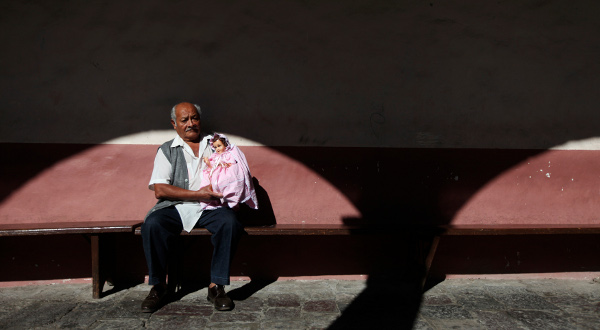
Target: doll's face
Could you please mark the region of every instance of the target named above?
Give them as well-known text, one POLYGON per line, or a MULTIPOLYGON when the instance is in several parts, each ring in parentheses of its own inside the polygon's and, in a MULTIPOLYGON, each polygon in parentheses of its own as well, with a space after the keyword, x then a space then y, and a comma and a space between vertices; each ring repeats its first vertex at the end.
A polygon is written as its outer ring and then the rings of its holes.
POLYGON ((226 146, 219 140, 217 140, 213 142, 213 147, 214 147, 216 152, 220 154, 221 153, 225 151, 226 146))

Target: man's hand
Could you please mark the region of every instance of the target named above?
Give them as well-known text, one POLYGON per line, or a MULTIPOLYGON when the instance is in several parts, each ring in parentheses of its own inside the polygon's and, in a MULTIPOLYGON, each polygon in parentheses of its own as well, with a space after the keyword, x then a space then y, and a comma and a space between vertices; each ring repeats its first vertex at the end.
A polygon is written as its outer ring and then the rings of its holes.
POLYGON ((208 185, 203 187, 202 186, 198 192, 200 195, 200 200, 217 200, 223 197, 224 196, 220 193, 214 192, 211 185, 208 185))

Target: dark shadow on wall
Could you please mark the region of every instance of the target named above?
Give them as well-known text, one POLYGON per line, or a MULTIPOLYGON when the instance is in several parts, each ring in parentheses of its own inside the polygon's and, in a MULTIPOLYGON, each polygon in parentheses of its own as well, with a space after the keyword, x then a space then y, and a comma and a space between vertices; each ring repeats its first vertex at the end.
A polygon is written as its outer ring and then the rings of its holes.
POLYGON ((360 212, 362 216, 355 219, 347 218, 343 221, 348 224, 355 224, 383 225, 401 229, 404 225, 415 224, 447 224, 453 219, 457 211, 476 193, 485 185, 502 173, 518 164, 545 151, 543 150, 473 149, 361 148, 293 147, 272 147, 277 151, 302 163, 324 178, 344 194, 360 212))
POLYGON ((597 135, 599 95, 591 86, 600 85, 597 62, 598 1, 581 0, 576 7, 562 1, 493 2, 468 1, 329 1, 184 1, 171 2, 134 0, 127 4, 106 2, 83 3, 59 1, 50 6, 38 1, 13 1, 2 6, 1 35, 0 107, 3 115, 0 142, 100 143, 122 136, 153 130, 170 129, 168 109, 185 99, 201 104, 205 130, 229 132, 267 145, 299 145, 403 147, 548 148, 562 143, 597 135))
POLYGON ((0 152, 4 155, 1 167, 2 169, 2 183, 0 186, 0 203, 8 197, 35 176, 59 162, 93 147, 92 145, 78 144, 61 145, 59 144, 30 144, 8 143, 0 143, 0 152), (8 161, 9 157, 12 161, 8 161))
POLYGON ((256 193, 259 209, 252 209, 245 204, 241 205, 238 216, 241 222, 246 226, 268 226, 276 224, 276 220, 272 204, 267 191, 260 184, 259 180, 255 177, 252 177, 253 183, 256 193))

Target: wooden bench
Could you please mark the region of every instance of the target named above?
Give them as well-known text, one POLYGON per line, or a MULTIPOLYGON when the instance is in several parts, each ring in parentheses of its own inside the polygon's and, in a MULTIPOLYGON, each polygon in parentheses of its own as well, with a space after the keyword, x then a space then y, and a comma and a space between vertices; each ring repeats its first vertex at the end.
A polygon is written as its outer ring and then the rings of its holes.
POLYGON ((54 235, 79 234, 90 237, 92 269, 92 282, 93 298, 100 298, 104 284, 110 273, 108 269, 113 261, 111 256, 106 252, 106 247, 110 242, 110 234, 117 233, 133 233, 135 227, 139 226, 141 222, 138 220, 130 221, 115 221, 97 222, 79 223, 75 222, 53 223, 37 223, 15 224, 0 224, 0 237, 19 236, 54 235))
MULTIPOLYGON (((299 236, 312 235, 316 236, 339 235, 361 234, 374 233, 383 230, 383 228, 379 228, 362 226, 349 226, 341 224, 274 224, 276 225, 258 226, 249 226, 245 227, 246 233, 251 236, 263 236, 267 235, 284 236, 294 235, 299 236)), ((209 231, 203 228, 195 228, 190 232, 182 231, 180 235, 187 236, 210 235, 209 231)), ((141 227, 135 229, 135 235, 141 235, 141 227)))
POLYGON ((436 226, 432 244, 425 261, 426 275, 428 275, 440 241, 442 236, 514 236, 537 235, 600 235, 600 224, 579 224, 558 225, 552 224, 548 225, 506 224, 499 224, 489 225, 482 224, 478 225, 446 225, 436 226))
MULTIPOLYGON (((568 235, 593 234, 600 235, 600 224, 566 225, 524 225, 520 224, 468 225, 409 225, 391 228, 383 226, 350 225, 338 224, 278 224, 266 226, 251 226, 244 228, 249 236, 296 236, 371 235, 392 235, 398 230, 411 233, 426 238, 427 242, 420 246, 419 256, 422 260, 425 273, 421 283, 423 287, 426 281, 440 241, 442 236, 487 236, 542 235, 568 235)), ((182 236, 211 235, 205 228, 195 228, 190 233, 182 231, 182 236)), ((141 235, 141 228, 137 227, 134 231, 136 235, 141 235)))

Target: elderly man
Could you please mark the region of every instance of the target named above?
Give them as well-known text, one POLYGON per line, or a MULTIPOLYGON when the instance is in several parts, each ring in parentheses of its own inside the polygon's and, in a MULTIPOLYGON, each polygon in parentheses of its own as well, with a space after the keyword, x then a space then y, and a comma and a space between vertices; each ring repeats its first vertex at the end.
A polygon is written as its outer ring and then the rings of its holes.
POLYGON ((229 310, 233 308, 233 301, 225 294, 224 285, 230 284, 229 275, 231 259, 243 229, 233 210, 225 207, 212 210, 202 210, 198 201, 207 201, 224 197, 220 194, 213 192, 210 183, 203 183, 201 171, 203 156, 210 156, 212 151, 208 144, 208 137, 201 138, 200 106, 189 103, 181 103, 172 108, 171 115, 171 122, 178 136, 165 143, 158 149, 149 186, 155 193, 158 202, 149 212, 141 228, 144 249, 149 271, 149 283, 153 288, 141 305, 142 312, 153 312, 160 308, 167 293, 166 274, 170 244, 181 232, 185 223, 187 227, 204 227, 212 233, 211 241, 214 247, 211 265, 211 283, 208 289, 208 298, 214 305, 217 310, 229 310))

